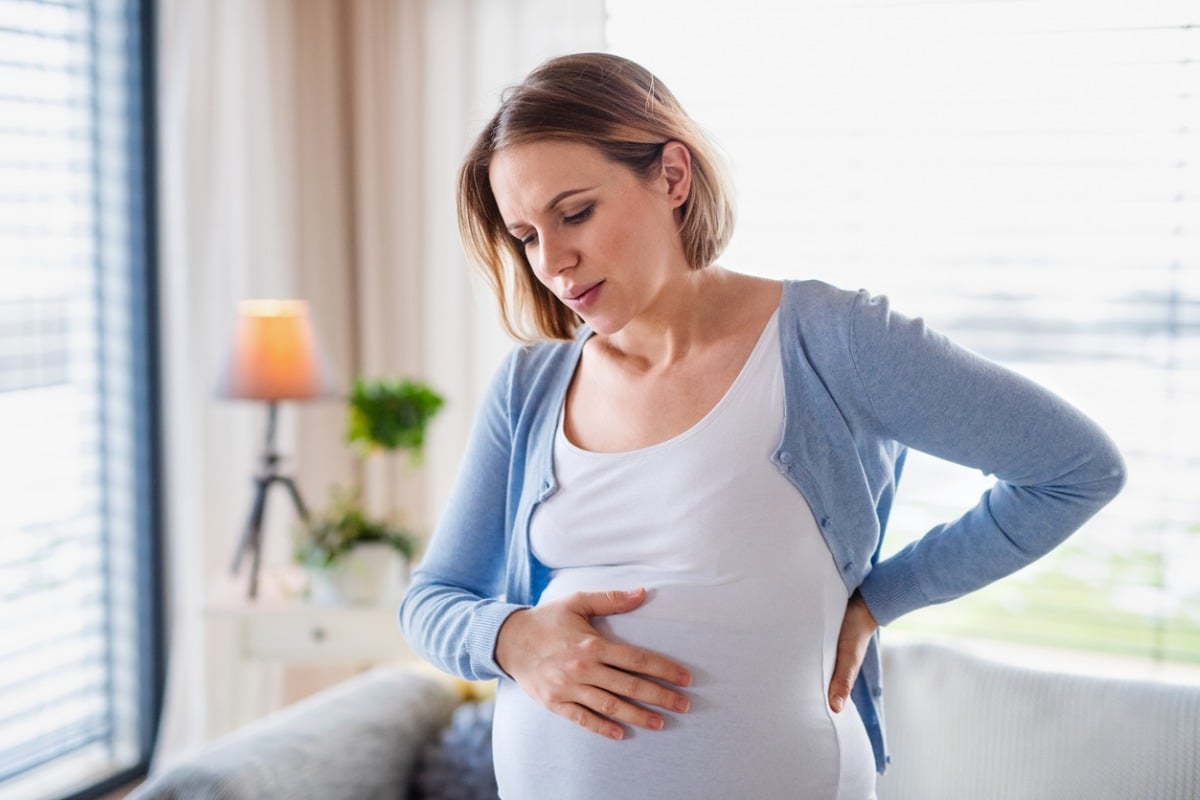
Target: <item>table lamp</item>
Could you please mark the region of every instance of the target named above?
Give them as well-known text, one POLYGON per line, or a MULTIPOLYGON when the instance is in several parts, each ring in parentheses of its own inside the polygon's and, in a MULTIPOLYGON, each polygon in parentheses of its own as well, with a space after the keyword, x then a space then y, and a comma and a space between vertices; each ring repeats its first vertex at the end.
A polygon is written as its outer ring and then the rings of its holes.
POLYGON ((238 320, 228 363, 219 380, 216 393, 218 397, 266 401, 268 410, 267 430, 258 473, 254 476, 255 492, 251 511, 233 561, 232 572, 236 575, 240 570, 243 557, 248 551, 252 558, 249 592, 250 599, 256 598, 261 555, 262 526, 268 490, 277 483, 286 487, 299 516, 307 523, 309 515, 294 480, 279 471, 280 456, 274 447, 278 405, 281 400, 300 400, 334 396, 335 386, 319 347, 309 318, 307 302, 299 300, 247 300, 240 303, 238 320))

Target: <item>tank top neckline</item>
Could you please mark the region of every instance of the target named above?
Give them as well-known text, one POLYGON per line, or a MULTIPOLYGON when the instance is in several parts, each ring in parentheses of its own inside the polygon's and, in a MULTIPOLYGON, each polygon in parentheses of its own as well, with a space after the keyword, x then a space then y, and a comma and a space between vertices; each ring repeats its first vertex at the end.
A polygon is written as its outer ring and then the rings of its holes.
POLYGON ((710 425, 720 414, 722 410, 745 382, 754 365, 761 359, 768 346, 776 337, 779 310, 776 308, 768 319, 755 344, 736 377, 716 404, 699 420, 687 429, 661 442, 635 449, 612 452, 593 451, 582 448, 571 442, 566 435, 564 426, 566 398, 565 391, 560 405, 555 435, 555 447, 562 447, 565 451, 580 457, 598 459, 615 459, 645 456, 658 451, 667 449, 689 438, 710 425))

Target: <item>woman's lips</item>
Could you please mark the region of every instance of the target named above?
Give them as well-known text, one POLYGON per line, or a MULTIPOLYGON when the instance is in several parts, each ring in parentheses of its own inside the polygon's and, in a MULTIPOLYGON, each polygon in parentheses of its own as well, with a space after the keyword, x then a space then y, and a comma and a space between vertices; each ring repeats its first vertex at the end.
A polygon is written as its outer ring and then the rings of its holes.
POLYGON ((581 313, 595 304, 600 293, 601 288, 604 284, 604 281, 600 281, 583 291, 573 297, 564 298, 564 302, 576 312, 581 313))

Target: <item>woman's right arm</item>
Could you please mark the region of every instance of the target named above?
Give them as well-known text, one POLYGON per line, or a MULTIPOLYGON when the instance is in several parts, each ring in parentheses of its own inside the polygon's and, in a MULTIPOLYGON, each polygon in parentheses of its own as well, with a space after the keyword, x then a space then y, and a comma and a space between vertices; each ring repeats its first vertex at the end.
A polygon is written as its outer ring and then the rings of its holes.
POLYGON ((418 655, 444 671, 471 680, 488 680, 503 675, 494 655, 497 634, 507 617, 524 606, 502 601, 506 560, 506 513, 512 445, 511 387, 516 351, 496 373, 475 418, 455 484, 423 558, 416 569, 400 607, 400 624, 409 645, 418 655))

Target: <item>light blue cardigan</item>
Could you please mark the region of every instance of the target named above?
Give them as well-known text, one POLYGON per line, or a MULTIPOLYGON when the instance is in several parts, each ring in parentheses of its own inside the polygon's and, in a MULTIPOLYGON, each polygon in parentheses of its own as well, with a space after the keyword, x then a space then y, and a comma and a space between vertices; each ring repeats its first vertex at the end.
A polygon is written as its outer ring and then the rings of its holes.
MULTIPOLYGON (((1022 568, 1057 545, 1117 494, 1124 482, 1124 461, 1109 438, 1081 412, 1040 386, 956 345, 916 320, 891 312, 887 300, 808 281, 785 283, 779 314, 785 389, 785 432, 771 460, 806 497, 848 589, 858 589, 883 626, 909 611, 958 597, 1022 568), (964 516, 936 527, 885 561, 878 561, 879 549, 908 446, 992 474, 998 480, 964 516)), ((413 650, 440 668, 468 679, 491 679, 504 675, 494 658, 497 631, 510 613, 537 602, 549 576, 528 549, 528 526, 535 507, 556 491, 551 445, 565 394, 589 330, 582 328, 574 340, 517 348, 498 372, 477 417, 457 480, 442 518, 399 610, 402 628, 413 650)), ((881 773, 888 761, 882 727, 882 685, 877 635, 872 641, 852 696, 865 723, 881 773)))

